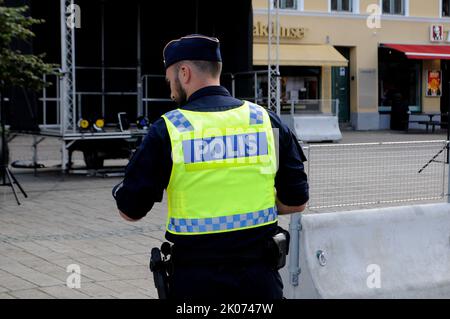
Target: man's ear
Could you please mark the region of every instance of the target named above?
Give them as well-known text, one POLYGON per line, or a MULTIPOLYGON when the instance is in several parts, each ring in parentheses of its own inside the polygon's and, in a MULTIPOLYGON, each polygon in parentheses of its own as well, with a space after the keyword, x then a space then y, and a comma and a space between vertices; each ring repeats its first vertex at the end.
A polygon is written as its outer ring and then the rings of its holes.
POLYGON ((183 84, 187 84, 189 82, 192 75, 192 71, 188 64, 184 64, 180 66, 179 71, 179 76, 183 84))

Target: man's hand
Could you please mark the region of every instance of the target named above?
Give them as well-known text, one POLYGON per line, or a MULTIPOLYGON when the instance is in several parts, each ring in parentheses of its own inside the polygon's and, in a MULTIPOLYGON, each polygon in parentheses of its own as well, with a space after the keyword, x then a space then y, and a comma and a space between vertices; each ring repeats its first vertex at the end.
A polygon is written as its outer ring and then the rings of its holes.
POLYGON ((131 222, 135 222, 141 219, 133 219, 128 216, 119 210, 119 212, 122 218, 126 220, 127 221, 131 222))
POLYGON ((277 198, 276 201, 277 208, 278 210, 278 214, 281 215, 296 213, 300 213, 304 211, 306 207, 306 203, 302 205, 298 206, 288 206, 284 204, 277 198))

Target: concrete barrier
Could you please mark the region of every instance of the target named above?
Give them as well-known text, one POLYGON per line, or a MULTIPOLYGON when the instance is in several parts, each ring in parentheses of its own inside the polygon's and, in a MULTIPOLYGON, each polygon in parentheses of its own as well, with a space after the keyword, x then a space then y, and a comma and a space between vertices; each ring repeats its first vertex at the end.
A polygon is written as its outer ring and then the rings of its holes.
POLYGON ((343 138, 339 126, 338 119, 336 116, 328 115, 282 115, 283 122, 285 122, 289 127, 292 130, 296 133, 298 139, 305 142, 339 141, 343 138))
POLYGON ((289 258, 289 265, 280 271, 283 279, 285 297, 290 299, 313 298, 450 298, 450 204, 431 204, 425 205, 400 207, 332 213, 297 215, 291 217, 290 232, 292 237, 289 258), (298 266, 302 271, 297 274, 298 266))

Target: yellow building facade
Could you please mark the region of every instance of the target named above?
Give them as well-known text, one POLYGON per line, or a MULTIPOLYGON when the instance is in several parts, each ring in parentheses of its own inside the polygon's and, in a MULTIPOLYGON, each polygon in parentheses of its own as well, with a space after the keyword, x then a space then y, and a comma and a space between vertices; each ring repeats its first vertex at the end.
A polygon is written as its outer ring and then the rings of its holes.
MULTIPOLYGON (((350 123, 356 130, 368 130, 389 128, 391 116, 397 109, 393 107, 395 97, 400 97, 403 104, 407 104, 413 114, 443 113, 448 107, 449 83, 449 67, 446 63, 450 57, 450 2, 443 0, 280 0, 280 46, 279 53, 281 76, 287 72, 293 87, 291 98, 305 99, 340 100, 340 121, 350 123)), ((253 0, 253 61, 255 68, 267 65, 267 50, 268 0, 253 0)))

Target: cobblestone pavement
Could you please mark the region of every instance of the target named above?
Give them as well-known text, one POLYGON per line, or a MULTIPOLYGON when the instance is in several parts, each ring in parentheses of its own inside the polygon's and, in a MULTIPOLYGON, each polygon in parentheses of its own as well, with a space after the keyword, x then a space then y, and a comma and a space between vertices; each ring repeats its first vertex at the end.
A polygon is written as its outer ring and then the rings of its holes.
POLYGON ((8 188, 2 186, 0 200, 0 298, 156 298, 156 293, 148 266, 148 259, 150 248, 161 244, 164 233, 164 204, 157 204, 148 217, 138 223, 129 223, 120 219, 111 196, 111 186, 120 181, 120 178, 97 178, 77 176, 66 176, 53 172, 47 172, 35 177, 31 174, 21 174, 17 176, 29 195, 29 199, 22 199, 22 206, 17 206, 8 188), (69 289, 66 285, 66 280, 70 274, 65 271, 70 264, 78 264, 81 269, 81 289, 69 289))
MULTIPOLYGON (((29 197, 25 199, 19 194, 22 205, 16 205, 10 187, 0 187, 0 299, 9 298, 156 298, 157 294, 154 288, 152 276, 148 268, 149 251, 152 247, 159 246, 164 239, 164 228, 166 213, 166 202, 157 203, 147 217, 136 223, 129 223, 119 218, 116 207, 111 195, 111 188, 120 181, 120 177, 89 177, 85 175, 62 175, 55 166, 39 170, 37 176, 25 169, 12 169, 16 176, 27 192, 29 197), (68 288, 66 282, 71 273, 67 272, 67 267, 73 264, 79 265, 81 272, 80 288, 68 288)), ((344 132, 344 140, 340 143, 387 141, 445 139, 445 133, 427 134, 396 134, 389 132, 372 132, 368 133, 344 132)), ((56 139, 48 138, 40 144, 39 157, 48 166, 57 165, 59 156, 59 145, 56 139)), ((12 161, 19 159, 31 159, 31 136, 19 136, 10 143, 12 161)), ((280 222, 286 228, 290 218, 282 215, 280 222)), ((82 157, 76 153, 75 160, 76 164, 82 164, 82 157)))

